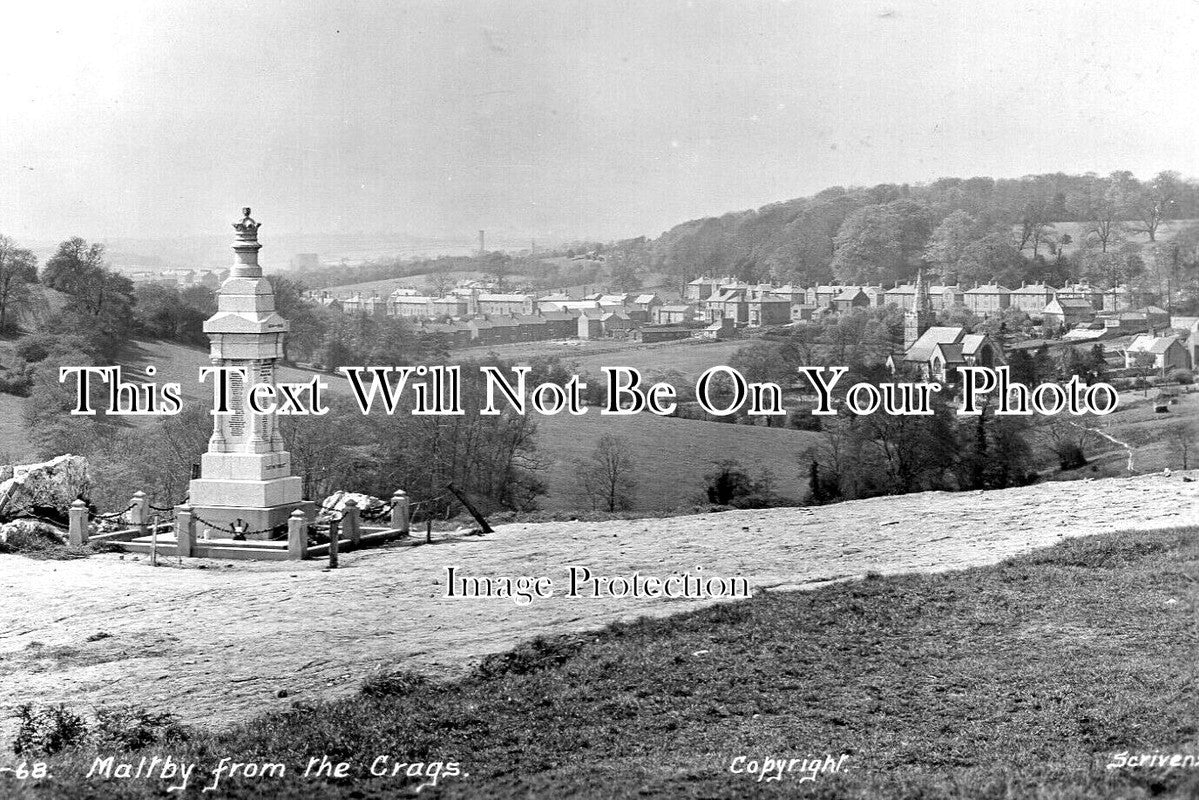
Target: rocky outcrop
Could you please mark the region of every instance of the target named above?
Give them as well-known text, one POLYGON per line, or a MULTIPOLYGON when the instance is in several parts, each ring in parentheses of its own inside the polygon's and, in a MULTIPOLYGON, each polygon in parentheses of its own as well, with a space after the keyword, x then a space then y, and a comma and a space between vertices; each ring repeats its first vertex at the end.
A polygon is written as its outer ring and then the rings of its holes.
POLYGON ((0 545, 7 545, 19 549, 38 548, 38 544, 47 545, 61 544, 67 542, 67 533, 43 522, 27 519, 20 519, 0 524, 0 545))
POLYGON ((45 514, 46 510, 53 509, 54 516, 65 517, 74 500, 87 497, 93 485, 88 469, 87 461, 83 457, 67 454, 42 463, 0 467, 0 520, 9 520, 22 515, 38 513, 45 514))
POLYGON ((377 512, 384 507, 385 503, 379 498, 361 493, 338 491, 324 499, 321 503, 321 510, 339 512, 344 509, 346 500, 353 499, 357 504, 360 512, 368 514, 377 512))

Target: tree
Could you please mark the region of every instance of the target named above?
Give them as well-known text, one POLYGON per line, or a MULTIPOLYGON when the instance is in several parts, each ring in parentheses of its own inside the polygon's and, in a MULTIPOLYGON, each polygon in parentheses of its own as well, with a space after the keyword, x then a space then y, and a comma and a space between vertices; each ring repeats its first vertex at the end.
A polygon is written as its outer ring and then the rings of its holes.
POLYGON ((835 277, 843 283, 856 284, 870 284, 888 282, 897 278, 900 269, 901 253, 899 238, 899 217, 895 210, 886 205, 870 205, 859 209, 851 214, 840 227, 835 239, 835 250, 831 267, 835 277))
POLYGON ((1166 433, 1169 449, 1177 465, 1184 470, 1190 469, 1199 440, 1199 431, 1194 422, 1189 420, 1176 422, 1169 426, 1166 433))
POLYGON ((966 249, 976 239, 977 220, 965 211, 959 209, 946 216, 933 232, 924 251, 924 259, 937 270, 942 280, 948 282, 957 271, 958 263, 966 249))
POLYGON ((76 296, 82 296, 90 294, 100 274, 104 268, 104 246, 98 243, 89 245, 85 240, 78 236, 61 242, 56 252, 45 264, 41 279, 43 284, 52 289, 76 296))
POLYGON ((0 333, 8 327, 10 321, 9 317, 13 307, 27 301, 29 294, 29 286, 38 280, 36 259, 30 250, 17 247, 13 240, 8 237, 0 235, 0 333))
POLYGON ((1178 172, 1170 171, 1162 171, 1148 183, 1137 187, 1128 198, 1129 207, 1136 220, 1133 231, 1147 233, 1150 242, 1156 242, 1156 234, 1161 223, 1170 216, 1175 201, 1181 187, 1181 178, 1178 172))
POLYGON ((987 235, 969 244, 964 250, 958 262, 960 279, 984 283, 994 281, 1001 284, 1015 285, 1021 281, 1028 267, 1028 263, 1004 233, 995 232, 987 235))
POLYGON ((613 512, 632 509, 636 488, 634 473, 636 468, 631 447, 626 439, 612 434, 603 434, 588 459, 577 464, 575 472, 580 490, 593 509, 613 512))

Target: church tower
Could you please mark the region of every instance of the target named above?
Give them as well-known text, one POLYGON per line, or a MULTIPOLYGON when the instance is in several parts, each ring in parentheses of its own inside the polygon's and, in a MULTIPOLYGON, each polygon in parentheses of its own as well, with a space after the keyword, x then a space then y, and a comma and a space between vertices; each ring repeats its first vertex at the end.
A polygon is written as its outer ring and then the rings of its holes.
POLYGON ((918 270, 916 280, 912 308, 905 312, 904 339, 904 349, 906 353, 932 324, 934 317, 928 288, 924 281, 922 270, 918 270))
MULTIPOLYGON (((276 363, 283 355, 283 341, 289 325, 276 311, 273 289, 258 263, 258 224, 250 217, 250 208, 243 208, 243 219, 235 223, 234 262, 229 276, 218 292, 216 313, 203 324, 210 341, 210 361, 214 367, 237 367, 244 371, 245 379, 234 373, 230 379, 229 414, 213 414, 213 430, 206 453, 201 458, 201 477, 191 480, 189 500, 201 529, 212 522, 214 538, 228 538, 231 533, 220 529, 237 527, 250 533, 247 538, 270 538, 269 530, 285 524, 290 513, 299 507, 311 516, 315 505, 302 499, 302 478, 292 475, 290 461, 274 415, 254 413, 248 403, 247 384, 274 384, 276 363)), ((211 375, 204 381, 214 385, 220 378, 211 375)))

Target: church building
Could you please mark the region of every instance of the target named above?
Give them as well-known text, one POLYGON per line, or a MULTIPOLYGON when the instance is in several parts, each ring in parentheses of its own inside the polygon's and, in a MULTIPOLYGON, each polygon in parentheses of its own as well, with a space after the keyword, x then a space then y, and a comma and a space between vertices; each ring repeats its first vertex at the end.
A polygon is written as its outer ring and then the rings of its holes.
POLYGON ((971 334, 962 326, 933 326, 934 316, 928 290, 922 275, 918 274, 913 308, 905 312, 903 352, 890 355, 887 364, 893 373, 915 368, 924 380, 934 380, 953 383, 957 378, 956 368, 960 366, 980 366, 993 367, 1006 365, 1001 347, 986 334, 971 334))

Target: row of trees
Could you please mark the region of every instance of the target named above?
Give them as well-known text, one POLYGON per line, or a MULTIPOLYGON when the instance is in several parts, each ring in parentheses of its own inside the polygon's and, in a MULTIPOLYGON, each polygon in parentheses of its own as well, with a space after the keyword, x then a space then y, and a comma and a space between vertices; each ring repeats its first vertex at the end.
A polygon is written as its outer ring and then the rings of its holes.
POLYGON ((698 275, 731 274, 743 280, 810 285, 818 283, 885 284, 910 279, 921 265, 946 280, 970 283, 996 280, 1013 286, 1025 281, 1059 282, 1084 278, 1110 285, 1141 277, 1157 286, 1165 283, 1199 297, 1199 227, 1188 225, 1165 240, 1159 235, 1167 221, 1199 218, 1199 184, 1166 171, 1143 183, 1126 171, 1105 176, 1033 175, 1019 180, 941 179, 928 186, 888 185, 854 189, 833 187, 810 197, 773 204, 760 209, 682 223, 650 243, 635 239, 611 248, 636 260, 642 270, 663 271, 680 283, 698 275), (1055 227, 1068 222, 1073 233, 1055 227))

